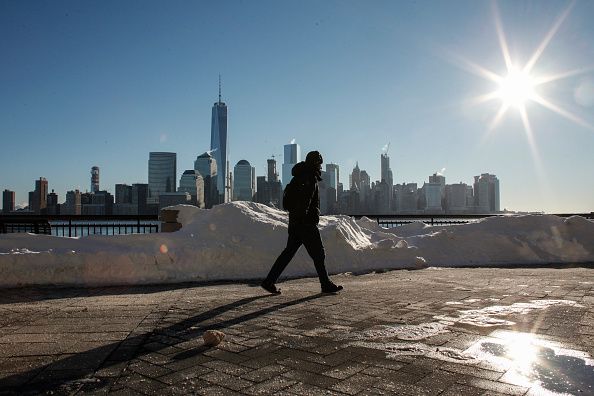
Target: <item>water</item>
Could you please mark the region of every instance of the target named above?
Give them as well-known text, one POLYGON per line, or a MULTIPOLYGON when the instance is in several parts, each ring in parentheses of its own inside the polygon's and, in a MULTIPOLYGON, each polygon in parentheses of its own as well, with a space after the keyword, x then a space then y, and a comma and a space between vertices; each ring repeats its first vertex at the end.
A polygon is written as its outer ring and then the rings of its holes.
POLYGON ((465 353, 490 362, 507 371, 501 381, 523 386, 530 387, 538 394, 594 394, 594 360, 584 352, 566 348, 558 343, 542 339, 535 334, 510 331, 499 330, 492 333, 489 338, 483 339, 468 349, 465 353))

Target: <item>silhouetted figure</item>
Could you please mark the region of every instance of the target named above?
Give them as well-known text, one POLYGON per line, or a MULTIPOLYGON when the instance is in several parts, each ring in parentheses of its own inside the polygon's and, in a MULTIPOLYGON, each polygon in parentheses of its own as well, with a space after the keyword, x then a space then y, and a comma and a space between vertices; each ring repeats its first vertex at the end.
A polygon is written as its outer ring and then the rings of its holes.
POLYGON ((276 260, 268 275, 261 285, 266 290, 274 294, 279 294, 281 290, 276 288, 275 283, 279 277, 303 243, 313 261, 320 280, 321 288, 323 293, 336 293, 344 287, 335 285, 329 278, 324 264, 325 258, 324 248, 317 225, 319 222, 320 206, 318 182, 321 178, 321 167, 323 160, 318 150, 307 153, 306 160, 295 165, 292 170, 293 180, 286 186, 283 201, 284 208, 289 211, 289 221, 287 246, 276 260))

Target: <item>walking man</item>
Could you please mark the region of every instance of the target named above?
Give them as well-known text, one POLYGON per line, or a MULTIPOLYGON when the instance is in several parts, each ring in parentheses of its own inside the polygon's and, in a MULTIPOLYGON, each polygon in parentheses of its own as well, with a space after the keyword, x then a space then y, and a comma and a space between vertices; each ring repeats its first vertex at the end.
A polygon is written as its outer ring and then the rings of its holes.
POLYGON ((318 151, 311 151, 306 155, 306 160, 295 165, 292 170, 293 180, 286 186, 282 204, 289 213, 289 221, 287 245, 275 262, 266 278, 260 286, 272 294, 280 294, 280 289, 276 288, 275 283, 279 277, 303 243, 308 253, 313 260, 319 279, 323 293, 336 293, 344 288, 336 285, 330 280, 325 267, 325 250, 317 226, 319 222, 320 208, 318 181, 321 181, 321 166, 323 162, 322 157, 318 151))

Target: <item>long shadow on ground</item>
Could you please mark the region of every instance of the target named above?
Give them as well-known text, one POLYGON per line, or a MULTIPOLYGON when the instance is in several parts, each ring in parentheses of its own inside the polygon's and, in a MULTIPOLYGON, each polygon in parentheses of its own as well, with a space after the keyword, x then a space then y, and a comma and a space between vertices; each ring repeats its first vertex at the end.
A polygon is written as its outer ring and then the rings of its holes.
MULTIPOLYGON (((11 395, 36 394, 42 392, 54 391, 54 394, 60 394, 60 388, 75 385, 77 381, 93 375, 98 368, 104 369, 177 344, 167 344, 151 343, 150 350, 142 349, 143 345, 154 332, 150 331, 133 337, 58 360, 46 365, 0 379, 0 395, 11 395), (117 348, 123 343, 128 346, 124 348, 117 348), (95 356, 97 360, 88 359, 95 356)), ((223 329, 287 307, 307 302, 325 296, 321 293, 277 304, 216 323, 199 325, 219 315, 263 298, 271 297, 271 295, 262 295, 244 298, 212 309, 167 327, 158 329, 157 333, 173 337, 177 335, 184 336, 184 332, 191 328, 193 334, 199 334, 208 329, 223 329)), ((112 385, 112 383, 85 384, 86 391, 112 385)), ((186 338, 179 338, 178 344, 190 340, 186 334, 186 338)), ((70 394, 74 389, 64 389, 70 394)))

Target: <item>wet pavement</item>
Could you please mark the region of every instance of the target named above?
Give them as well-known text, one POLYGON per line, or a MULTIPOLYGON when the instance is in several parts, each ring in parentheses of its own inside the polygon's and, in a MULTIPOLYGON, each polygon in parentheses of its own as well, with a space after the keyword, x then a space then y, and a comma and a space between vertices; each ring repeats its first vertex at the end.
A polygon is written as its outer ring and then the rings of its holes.
POLYGON ((0 394, 167 394, 384 395, 489 395, 594 394, 594 268, 590 268, 435 269, 335 276, 335 281, 344 285, 346 290, 337 295, 320 295, 317 279, 298 279, 280 283, 283 294, 274 297, 248 284, 188 285, 100 288, 54 288, 0 290, 0 394), (216 347, 204 347, 201 335, 208 329, 222 330, 227 338, 216 347))

